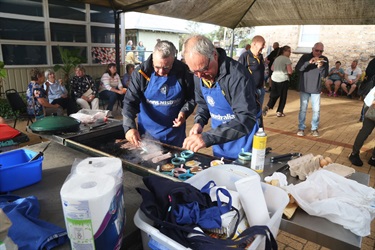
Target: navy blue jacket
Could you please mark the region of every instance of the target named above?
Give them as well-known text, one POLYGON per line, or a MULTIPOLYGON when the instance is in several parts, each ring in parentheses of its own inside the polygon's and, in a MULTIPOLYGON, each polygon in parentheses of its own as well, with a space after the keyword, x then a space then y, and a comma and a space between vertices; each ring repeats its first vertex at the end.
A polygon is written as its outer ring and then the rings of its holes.
MULTIPOLYGON (((250 133, 256 123, 256 115, 258 109, 256 103, 256 90, 254 81, 249 72, 243 65, 229 57, 227 57, 225 51, 219 48, 217 50, 219 56, 218 60, 219 70, 215 80, 220 86, 224 94, 226 99, 234 112, 235 118, 229 122, 221 125, 214 129, 202 133, 202 138, 208 148, 211 145, 219 144, 238 139, 250 133)), ((197 107, 195 119, 195 123, 199 123, 202 127, 207 124, 210 117, 210 113, 202 93, 201 89, 206 87, 199 78, 195 76, 194 78, 196 89, 196 97, 197 107)))
MULTIPOLYGON (((153 67, 152 58, 151 54, 148 59, 133 71, 129 85, 126 93, 124 99, 124 104, 122 113, 123 115, 123 126, 125 134, 129 129, 136 129, 137 127, 135 121, 136 116, 140 111, 140 103, 146 101, 144 94, 148 84, 150 76, 155 72, 153 67)), ((185 103, 180 111, 185 113, 187 119, 194 110, 195 106, 194 93, 194 86, 193 75, 189 73, 187 65, 176 59, 175 59, 171 70, 168 75, 176 75, 177 80, 181 85, 184 93, 185 99, 185 103)))

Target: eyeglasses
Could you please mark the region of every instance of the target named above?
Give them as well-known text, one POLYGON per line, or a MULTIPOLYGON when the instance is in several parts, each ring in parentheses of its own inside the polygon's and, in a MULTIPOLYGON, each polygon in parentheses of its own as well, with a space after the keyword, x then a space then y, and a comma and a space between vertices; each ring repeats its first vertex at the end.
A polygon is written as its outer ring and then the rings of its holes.
POLYGON ((318 52, 323 53, 325 51, 323 50, 319 50, 315 49, 315 52, 318 52))
POLYGON ((193 71, 189 70, 190 73, 195 74, 199 73, 202 74, 208 71, 210 63, 210 59, 212 58, 208 58, 208 62, 205 67, 204 67, 201 69, 193 71))

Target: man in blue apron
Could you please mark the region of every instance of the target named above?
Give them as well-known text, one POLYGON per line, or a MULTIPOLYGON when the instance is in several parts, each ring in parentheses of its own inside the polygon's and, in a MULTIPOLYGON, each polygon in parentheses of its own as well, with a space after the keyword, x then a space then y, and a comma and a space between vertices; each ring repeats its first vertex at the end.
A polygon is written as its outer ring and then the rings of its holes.
POLYGON ((258 130, 257 118, 260 108, 256 101, 256 87, 248 70, 242 65, 233 59, 226 56, 226 52, 222 49, 214 47, 211 41, 205 37, 200 35, 196 35, 185 41, 184 48, 184 57, 189 68, 194 74, 197 107, 194 125, 190 131, 189 135, 184 141, 183 148, 189 149, 195 152, 204 147, 208 147, 213 145, 213 152, 215 156, 230 159, 236 159, 238 155, 242 150, 251 151, 253 135, 258 130), (203 128, 208 122, 209 118, 212 118, 211 124, 213 129, 203 133, 203 128))
POLYGON ((154 139, 164 143, 176 146, 181 147, 185 137, 186 125, 185 121, 195 108, 193 75, 189 73, 186 65, 176 59, 176 49, 172 42, 166 41, 159 41, 155 46, 153 54, 133 72, 129 86, 124 98, 123 115, 123 125, 126 139, 136 146, 140 146, 141 136, 145 136, 149 139, 154 139), (135 120, 138 113, 138 128, 135 120))

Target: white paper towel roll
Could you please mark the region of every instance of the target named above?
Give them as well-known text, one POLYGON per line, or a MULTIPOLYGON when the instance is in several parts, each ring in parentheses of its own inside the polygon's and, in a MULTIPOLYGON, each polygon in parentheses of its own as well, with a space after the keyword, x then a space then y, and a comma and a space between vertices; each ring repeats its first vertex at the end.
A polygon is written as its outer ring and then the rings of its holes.
POLYGON ((75 170, 77 174, 100 174, 98 175, 104 174, 108 174, 116 178, 122 178, 123 173, 121 160, 119 158, 109 157, 90 157, 85 159, 78 163, 75 170))
POLYGON ((91 240, 99 228, 108 210, 110 209, 112 200, 115 196, 116 192, 116 187, 115 178, 109 175, 88 174, 84 175, 78 175, 74 175, 64 183, 60 192, 66 225, 69 237, 71 241, 77 239, 80 241, 83 239, 91 240))
POLYGON ((270 219, 267 206, 261 185, 259 176, 248 176, 250 177, 243 178, 235 182, 236 189, 239 194, 242 205, 243 208, 250 226, 259 225, 266 225, 270 219))

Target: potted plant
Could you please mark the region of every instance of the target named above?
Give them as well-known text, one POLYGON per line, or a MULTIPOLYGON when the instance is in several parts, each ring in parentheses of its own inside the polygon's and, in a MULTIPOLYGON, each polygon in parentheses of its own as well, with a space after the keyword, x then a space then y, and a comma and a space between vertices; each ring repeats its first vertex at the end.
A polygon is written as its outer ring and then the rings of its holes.
POLYGON ((80 56, 79 51, 79 49, 69 49, 63 48, 59 46, 58 48, 62 62, 62 65, 58 64, 54 66, 54 71, 56 72, 60 70, 60 68, 63 72, 63 81, 68 92, 70 95, 70 90, 71 86, 69 84, 68 85, 71 72, 76 66, 85 61, 85 58, 80 56))
POLYGON ((7 76, 7 72, 5 68, 3 67, 5 67, 5 63, 2 61, 0 61, 0 94, 4 93, 2 92, 4 80, 7 76))

